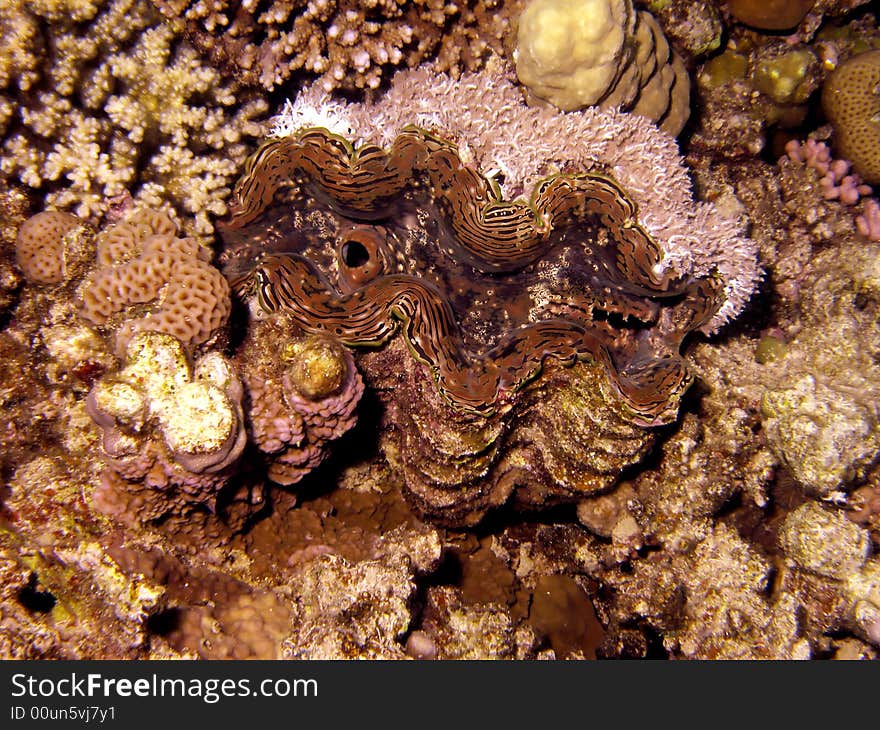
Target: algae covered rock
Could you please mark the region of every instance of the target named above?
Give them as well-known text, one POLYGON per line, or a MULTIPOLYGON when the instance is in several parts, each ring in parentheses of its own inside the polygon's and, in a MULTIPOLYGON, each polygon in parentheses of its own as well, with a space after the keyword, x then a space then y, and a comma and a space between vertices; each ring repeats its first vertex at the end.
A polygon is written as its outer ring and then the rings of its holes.
POLYGON ((797 482, 813 493, 824 496, 840 489, 865 471, 880 448, 880 434, 876 413, 866 404, 832 384, 819 381, 814 375, 804 374, 791 383, 766 392, 762 401, 763 422, 770 443, 779 457, 787 464, 797 482))
POLYGON ((790 513, 785 520, 780 536, 780 541, 788 560, 801 569, 810 571, 829 578, 844 578, 860 568, 868 555, 869 541, 867 531, 850 522, 842 511, 822 508, 817 502, 807 502, 790 513))

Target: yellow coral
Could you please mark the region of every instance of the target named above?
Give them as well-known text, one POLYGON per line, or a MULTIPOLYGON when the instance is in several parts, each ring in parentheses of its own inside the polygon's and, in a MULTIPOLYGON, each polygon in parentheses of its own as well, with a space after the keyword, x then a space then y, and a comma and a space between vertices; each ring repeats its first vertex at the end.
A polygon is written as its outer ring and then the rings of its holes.
POLYGON ((531 93, 566 111, 597 104, 603 108, 620 107, 650 118, 673 135, 680 133, 689 114, 689 79, 681 59, 671 51, 662 31, 649 13, 635 11, 630 0, 532 0, 520 16, 515 57, 518 77, 531 93))
POLYGON ((229 0, 152 0, 165 16, 186 24, 187 36, 217 65, 230 66, 237 80, 273 91, 299 72, 319 75, 319 83, 327 92, 339 88, 374 89, 397 68, 420 65, 436 53, 436 68, 454 73, 479 67, 491 50, 500 54, 512 24, 510 19, 523 0, 461 0, 454 3, 443 0, 315 0, 308 2, 284 0, 272 3, 236 2, 229 0))
POLYGON ((166 445, 177 461, 186 467, 198 471, 224 464, 228 453, 240 452, 237 442, 243 442, 242 413, 234 397, 240 397, 240 384, 229 363, 218 353, 210 353, 192 369, 180 339, 153 331, 137 334, 128 344, 125 367, 116 374, 106 376, 96 382, 88 398, 88 407, 95 421, 103 427, 116 429, 113 452, 118 456, 127 449, 136 450, 139 435, 151 421, 156 423, 166 445))
POLYGON ((628 52, 624 42, 633 33, 635 17, 629 0, 532 0, 520 16, 516 53, 517 73, 521 81, 540 97, 567 111, 593 104, 603 97, 616 80, 618 68, 628 52))
POLYGON ((282 359, 290 362, 289 375, 294 386, 303 396, 312 400, 319 400, 332 394, 340 389, 348 372, 347 362, 342 347, 330 339, 318 336, 314 336, 301 340, 297 340, 289 344, 282 354, 282 359))

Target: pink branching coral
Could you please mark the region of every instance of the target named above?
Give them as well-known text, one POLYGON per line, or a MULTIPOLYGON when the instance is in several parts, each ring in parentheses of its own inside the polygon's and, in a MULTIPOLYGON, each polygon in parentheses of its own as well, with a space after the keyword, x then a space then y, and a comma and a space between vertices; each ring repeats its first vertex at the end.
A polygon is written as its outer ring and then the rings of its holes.
POLYGON ((862 213, 856 217, 856 227, 859 233, 867 237, 873 241, 880 241, 880 204, 874 197, 865 202, 862 213))
POLYGON ((808 139, 803 144, 794 139, 787 143, 785 149, 790 160, 804 164, 807 167, 816 170, 822 176, 819 182, 823 192, 823 197, 828 200, 838 200, 845 205, 855 205, 861 197, 870 196, 874 190, 868 185, 864 184, 858 174, 851 172, 851 164, 845 160, 832 158, 830 149, 824 142, 808 139))
POLYGON ((872 197, 873 189, 862 181, 859 175, 851 170, 851 164, 846 160, 834 159, 828 146, 823 142, 808 138, 803 144, 794 139, 787 143, 785 148, 788 159, 816 171, 821 177, 818 181, 824 200, 836 200, 847 206, 855 206, 862 200, 862 211, 854 218, 854 224, 857 231, 871 240, 880 241, 880 204, 872 197))

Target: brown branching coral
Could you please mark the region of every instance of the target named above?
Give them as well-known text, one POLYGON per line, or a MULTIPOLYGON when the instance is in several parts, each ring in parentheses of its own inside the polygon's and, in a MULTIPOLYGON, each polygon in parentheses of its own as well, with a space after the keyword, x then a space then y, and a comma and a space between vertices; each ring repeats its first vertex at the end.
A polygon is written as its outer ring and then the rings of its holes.
POLYGON ((97 219, 108 211, 109 199, 129 189, 137 200, 195 216, 193 229, 204 235, 212 230, 210 215, 224 215, 228 183, 246 154, 245 139, 260 132, 255 120, 265 109, 264 101, 241 94, 236 82, 222 83, 217 71, 200 63, 195 50, 183 43, 173 25, 165 24, 146 0, 97 0, 87 3, 14 1, 5 4, 0 32, 5 47, 0 70, 0 175, 39 191, 46 204, 97 219))
POLYGON ((222 0, 207 3, 190 0, 152 0, 166 17, 186 20, 189 38, 217 64, 226 66, 241 82, 270 90, 284 84, 297 71, 317 75, 324 90, 376 88, 396 67, 417 65, 436 55, 438 68, 456 73, 479 67, 490 50, 499 54, 521 0, 449 3, 444 0, 370 0, 361 3, 350 0, 276 0, 241 4, 222 0))

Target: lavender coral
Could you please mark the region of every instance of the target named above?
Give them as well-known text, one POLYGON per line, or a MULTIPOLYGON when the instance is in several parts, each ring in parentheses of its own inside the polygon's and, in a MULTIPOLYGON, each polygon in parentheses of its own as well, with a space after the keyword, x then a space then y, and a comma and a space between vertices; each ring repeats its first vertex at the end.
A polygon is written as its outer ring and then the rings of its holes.
POLYGON ((785 149, 789 158, 819 172, 822 176, 819 181, 824 198, 830 200, 837 200, 846 205, 854 205, 862 197, 870 196, 873 191, 871 187, 863 183, 859 175, 851 171, 851 165, 848 161, 840 159, 832 159, 830 148, 823 142, 808 138, 803 145, 795 139, 787 143, 785 149))
POLYGON ((194 49, 182 42, 172 25, 162 23, 147 0, 99 0, 87 3, 27 3, 17 0, 5 5, 0 28, 4 49, 0 70, 0 173, 39 192, 46 204, 73 212, 84 218, 98 218, 108 211, 110 199, 129 189, 139 201, 193 216, 193 230, 205 235, 213 230, 210 216, 224 214, 227 185, 246 152, 246 139, 261 132, 256 120, 266 108, 264 101, 244 95, 234 82, 222 83, 218 71, 201 64, 194 49))
POLYGON ((789 161, 803 166, 807 176, 801 194, 817 182, 815 175, 819 174, 818 186, 822 198, 827 201, 837 201, 846 206, 857 206, 854 221, 854 229, 871 240, 880 240, 880 224, 878 224, 878 204, 876 198, 870 197, 873 193, 872 187, 864 183, 859 175, 852 170, 852 165, 846 160, 833 158, 829 147, 823 142, 810 138, 803 143, 793 140, 785 144, 786 156, 778 160, 784 171, 790 171, 789 161))
POLYGON ((856 217, 856 227, 859 233, 874 241, 880 241, 880 203, 875 199, 870 199, 865 203, 863 213, 856 217))

